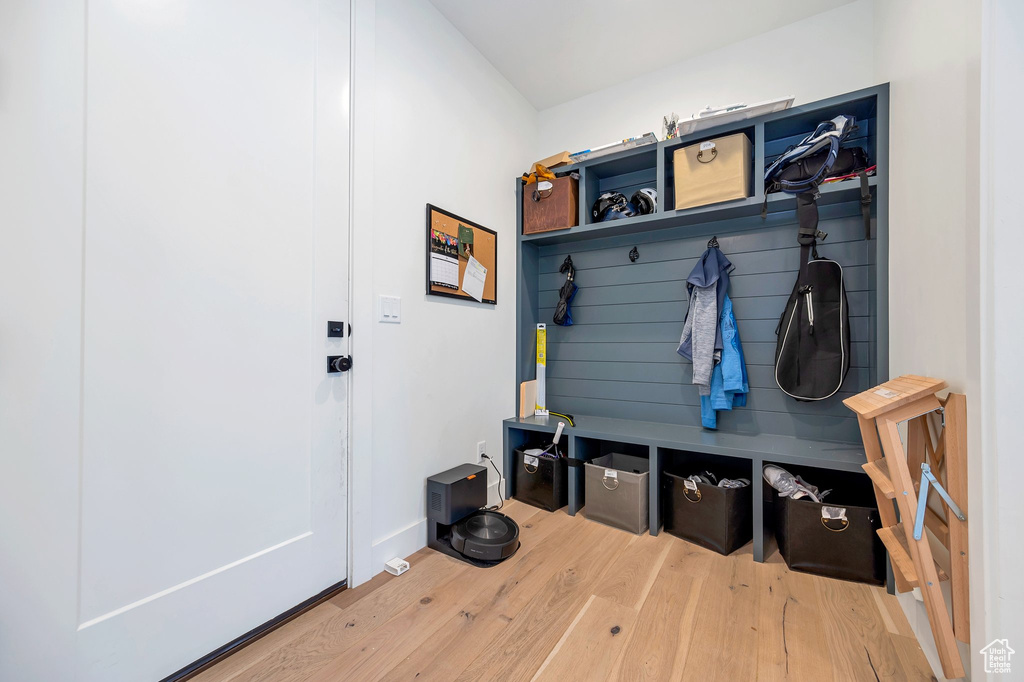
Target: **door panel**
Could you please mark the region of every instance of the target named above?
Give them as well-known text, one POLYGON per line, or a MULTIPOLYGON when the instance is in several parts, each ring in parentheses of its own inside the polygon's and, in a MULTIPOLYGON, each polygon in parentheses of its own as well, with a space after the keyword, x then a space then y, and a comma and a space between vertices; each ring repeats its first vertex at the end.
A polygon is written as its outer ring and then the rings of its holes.
POLYGON ((326 374, 326 355, 344 353, 348 340, 326 339, 326 320, 345 318, 347 290, 349 12, 347 1, 237 0, 144 3, 98 0, 89 3, 87 56, 80 602, 80 646, 85 670, 98 679, 147 679, 166 675, 345 577, 345 458, 347 376, 326 374))

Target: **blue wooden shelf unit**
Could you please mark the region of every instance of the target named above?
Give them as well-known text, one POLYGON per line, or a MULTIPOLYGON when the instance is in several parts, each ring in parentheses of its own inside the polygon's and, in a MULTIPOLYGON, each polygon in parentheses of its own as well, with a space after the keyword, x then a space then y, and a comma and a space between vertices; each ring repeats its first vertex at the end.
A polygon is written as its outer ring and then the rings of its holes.
MULTIPOLYGON (((770 532, 764 511, 772 493, 759 475, 765 463, 778 463, 796 472, 827 468, 859 475, 865 459, 855 416, 841 401, 888 378, 888 88, 886 84, 558 169, 557 174, 579 173, 579 226, 567 230, 522 235, 522 181, 517 178, 517 381, 535 378, 535 324, 548 322, 547 407, 575 416, 576 426, 565 430, 562 445, 572 460, 589 460, 613 451, 643 456, 650 459, 650 533, 661 531, 660 487, 664 470, 688 473, 718 462, 749 471, 753 483, 754 559, 763 561, 770 532), (856 116, 858 128, 850 144, 864 147, 878 171, 870 178, 872 225, 870 238, 866 238, 861 211, 859 179, 822 186, 819 202, 820 229, 829 234, 818 252, 843 264, 850 306, 852 366, 839 394, 815 403, 798 402, 785 395, 774 382, 775 329, 799 269, 795 197, 777 192, 764 197, 763 167, 822 122, 840 114, 856 116), (697 388, 690 383, 690 364, 676 353, 687 305, 685 279, 713 235, 734 265, 730 292, 745 353, 751 389, 746 407, 719 413, 717 432, 701 428, 697 388), (687 210, 674 210, 673 152, 681 147, 735 132, 744 132, 753 142, 750 197, 687 210), (590 206, 601 192, 620 191, 628 196, 641 187, 655 187, 659 196, 657 213, 603 223, 591 221, 590 206), (571 253, 579 289, 572 306, 574 326, 554 326, 552 319, 563 277, 557 269, 571 253), (635 263, 627 257, 634 245, 640 253, 635 263)), ((555 418, 531 417, 504 420, 505 495, 515 496, 515 449, 542 441, 558 425, 555 418)), ((585 504, 582 467, 570 467, 569 514, 576 514, 585 504)))

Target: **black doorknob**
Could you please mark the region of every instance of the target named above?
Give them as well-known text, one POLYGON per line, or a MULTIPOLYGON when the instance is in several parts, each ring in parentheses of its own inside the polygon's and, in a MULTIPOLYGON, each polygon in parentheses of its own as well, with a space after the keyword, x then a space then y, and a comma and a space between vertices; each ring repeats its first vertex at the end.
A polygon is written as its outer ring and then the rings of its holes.
POLYGON ((328 373, 338 373, 345 372, 352 368, 353 363, 351 356, 330 356, 327 358, 328 362, 328 373))

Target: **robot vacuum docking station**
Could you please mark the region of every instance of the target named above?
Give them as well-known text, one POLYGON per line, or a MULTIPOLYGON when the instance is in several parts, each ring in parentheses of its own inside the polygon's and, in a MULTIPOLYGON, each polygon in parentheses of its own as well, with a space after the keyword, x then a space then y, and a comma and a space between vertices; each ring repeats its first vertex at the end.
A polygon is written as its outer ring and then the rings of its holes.
POLYGON ((482 465, 464 464, 427 478, 427 498, 428 546, 455 558, 479 567, 493 566, 510 557, 519 549, 519 527, 513 519, 496 511, 487 509, 487 469, 482 465))

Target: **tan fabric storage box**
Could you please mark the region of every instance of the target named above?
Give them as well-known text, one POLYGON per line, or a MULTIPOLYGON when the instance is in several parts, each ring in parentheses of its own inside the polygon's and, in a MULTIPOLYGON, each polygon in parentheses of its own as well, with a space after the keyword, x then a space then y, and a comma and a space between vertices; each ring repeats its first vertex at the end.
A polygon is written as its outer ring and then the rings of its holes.
POLYGON ((726 136, 694 144, 675 150, 673 154, 675 210, 680 210, 749 197, 751 185, 752 144, 744 132, 726 136))
POLYGON ((533 183, 525 185, 523 189, 523 234, 530 234, 570 228, 578 225, 578 180, 568 175, 551 180, 552 190, 537 193, 537 201, 533 197, 538 185, 533 183))

